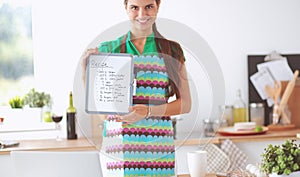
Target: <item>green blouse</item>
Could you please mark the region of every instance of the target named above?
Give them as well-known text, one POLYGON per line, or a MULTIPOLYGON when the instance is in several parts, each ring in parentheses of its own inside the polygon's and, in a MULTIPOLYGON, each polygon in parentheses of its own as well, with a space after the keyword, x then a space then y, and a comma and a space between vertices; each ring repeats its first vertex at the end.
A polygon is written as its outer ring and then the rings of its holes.
MULTIPOLYGON (((152 55, 157 54, 157 50, 154 35, 154 33, 153 33, 148 36, 147 35, 146 41, 143 52, 144 53, 140 54, 131 40, 131 34, 130 30, 127 34, 126 43, 126 53, 132 54, 134 55, 152 55)), ((125 35, 122 35, 122 36, 116 39, 116 40, 104 42, 102 43, 101 44, 98 49, 100 51, 98 52, 109 53, 120 53, 121 44, 123 40, 125 35)))

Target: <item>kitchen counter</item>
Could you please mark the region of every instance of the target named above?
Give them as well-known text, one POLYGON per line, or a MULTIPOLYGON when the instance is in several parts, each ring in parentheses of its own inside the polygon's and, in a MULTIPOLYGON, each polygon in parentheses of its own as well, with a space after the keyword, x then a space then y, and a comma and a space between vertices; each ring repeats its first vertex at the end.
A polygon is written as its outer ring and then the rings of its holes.
POLYGON ((0 155, 4 154, 8 154, 11 152, 9 151, 18 150, 22 150, 51 151, 80 151, 84 150, 86 151, 93 150, 97 150, 88 140, 84 138, 82 138, 75 140, 71 140, 63 139, 60 141, 56 141, 56 139, 35 140, 23 140, 17 141, 21 143, 19 145, 15 147, 11 147, 3 149, 0 149, 0 155))
MULTIPOLYGON (((177 177, 190 177, 190 175, 188 174, 180 174, 182 175, 177 175, 177 177)), ((206 176, 204 177, 218 177, 214 174, 206 174, 206 176)))
MULTIPOLYGON (((176 151, 176 155, 179 160, 177 168, 178 166, 177 172, 180 174, 187 174, 188 170, 186 157, 186 153, 198 149, 200 144, 204 144, 209 143, 219 144, 227 139, 231 139, 249 158, 247 163, 256 164, 260 157, 259 153, 260 154, 266 146, 270 143, 274 143, 275 144, 289 138, 296 138, 296 134, 300 133, 300 129, 292 129, 294 130, 276 131, 269 131, 264 134, 257 135, 241 136, 226 136, 216 135, 215 137, 207 138, 197 138, 200 134, 196 134, 187 136, 178 134, 178 139, 174 141, 177 147, 176 151)), ((97 150, 93 143, 84 138, 80 138, 76 140, 70 140, 64 139, 61 141, 56 141, 55 139, 33 140, 19 140, 19 146, 2 149, 0 149, 0 164, 2 164, 0 171, 4 174, 9 177, 15 177, 10 175, 13 169, 13 165, 10 158, 10 152, 16 150, 46 151, 93 151, 97 150)), ((189 175, 178 175, 178 177, 189 177, 189 175)), ((216 177, 214 174, 210 174, 206 177, 216 177)))
MULTIPOLYGON (((43 150, 52 151, 70 151, 93 150, 97 150, 95 146, 85 138, 81 138, 77 140, 68 140, 64 139, 61 141, 56 141, 55 139, 35 140, 20 140, 19 146, 10 148, 0 149, 0 155, 4 154, 8 154, 14 150, 40 150, 45 151, 43 150)), ((264 134, 257 135, 237 136, 222 136, 217 134, 215 137, 201 138, 195 138, 195 136, 190 136, 190 138, 182 139, 179 137, 175 142, 176 146, 190 146, 208 143, 218 144, 227 139, 229 139, 235 142, 253 142, 266 141, 281 140, 291 138, 296 138, 296 133, 300 133, 300 129, 291 129, 293 130, 277 131, 269 131, 264 134)), ((187 136, 180 136, 183 137, 189 137, 187 136)))

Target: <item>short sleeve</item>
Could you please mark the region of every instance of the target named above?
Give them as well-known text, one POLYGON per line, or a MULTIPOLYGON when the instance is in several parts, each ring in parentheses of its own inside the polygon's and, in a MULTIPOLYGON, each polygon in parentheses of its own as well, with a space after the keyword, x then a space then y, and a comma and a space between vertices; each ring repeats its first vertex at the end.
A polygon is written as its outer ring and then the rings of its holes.
POLYGON ((120 53, 121 43, 124 36, 124 35, 115 40, 111 41, 107 41, 100 44, 98 48, 98 51, 104 53, 120 53))
POLYGON ((112 49, 112 48, 110 44, 112 42, 103 42, 103 44, 102 42, 98 48, 98 51, 102 53, 111 53, 112 49))

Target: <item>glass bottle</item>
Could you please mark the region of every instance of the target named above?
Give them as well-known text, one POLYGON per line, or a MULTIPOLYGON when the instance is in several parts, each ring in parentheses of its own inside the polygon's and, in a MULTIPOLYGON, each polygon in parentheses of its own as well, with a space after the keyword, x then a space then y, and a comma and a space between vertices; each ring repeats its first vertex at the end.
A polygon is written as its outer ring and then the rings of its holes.
POLYGON ((72 92, 70 92, 69 97, 69 107, 68 107, 66 112, 68 113, 66 113, 67 119, 67 139, 77 139, 76 128, 76 123, 75 125, 76 119, 75 121, 76 117, 76 109, 73 105, 73 99, 72 92))
POLYGON ((239 88, 237 92, 237 96, 236 100, 233 105, 233 121, 234 123, 241 122, 247 122, 247 112, 246 105, 244 101, 241 96, 241 91, 239 88))

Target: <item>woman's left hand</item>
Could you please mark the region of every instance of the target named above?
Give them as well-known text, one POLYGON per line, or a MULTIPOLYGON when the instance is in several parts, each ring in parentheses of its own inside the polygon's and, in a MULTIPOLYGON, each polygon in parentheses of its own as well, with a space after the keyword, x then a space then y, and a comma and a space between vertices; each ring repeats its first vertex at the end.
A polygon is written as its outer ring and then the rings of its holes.
POLYGON ((132 123, 137 122, 143 119, 147 116, 148 112, 148 106, 140 104, 138 104, 129 108, 130 113, 125 115, 120 116, 120 117, 119 121, 121 122, 128 123, 132 123))

